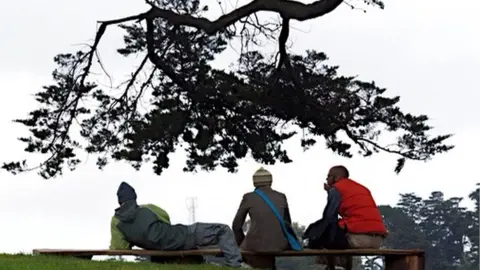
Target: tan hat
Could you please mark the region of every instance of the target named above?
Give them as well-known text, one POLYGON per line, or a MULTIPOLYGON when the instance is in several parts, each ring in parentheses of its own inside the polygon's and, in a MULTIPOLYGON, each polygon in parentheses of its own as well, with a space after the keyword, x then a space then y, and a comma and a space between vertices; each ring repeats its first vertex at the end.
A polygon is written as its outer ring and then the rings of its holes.
POLYGON ((256 171, 253 176, 253 183, 255 187, 262 186, 268 186, 272 184, 273 178, 270 172, 269 172, 262 167, 256 171))

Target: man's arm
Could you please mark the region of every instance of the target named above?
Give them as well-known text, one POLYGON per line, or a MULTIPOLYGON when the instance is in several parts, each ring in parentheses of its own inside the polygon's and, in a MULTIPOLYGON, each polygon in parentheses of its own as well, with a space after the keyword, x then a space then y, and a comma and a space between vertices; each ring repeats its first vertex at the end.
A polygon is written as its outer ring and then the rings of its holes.
POLYGON ((169 224, 171 224, 169 214, 163 209, 153 204, 147 204, 141 206, 144 207, 154 212, 158 219, 163 222, 169 224))
POLYGON ((335 222, 337 222, 338 218, 338 211, 340 204, 341 197, 339 192, 333 187, 331 187, 328 191, 327 205, 326 206, 323 213, 323 220, 328 223, 335 222))
POLYGON ((111 233, 110 250, 128 250, 132 249, 132 245, 126 240, 124 236, 121 232, 117 227, 118 222, 119 222, 117 218, 113 217, 112 216, 111 225, 111 233))
POLYGON ((243 226, 247 215, 249 211, 249 208, 247 204, 248 198, 247 200, 246 195, 244 195, 241 202, 234 219, 232 225, 232 230, 234 233, 237 244, 240 246, 243 241, 245 237, 245 235, 243 231, 243 226))
POLYGON ((339 193, 336 189, 332 187, 325 188, 328 193, 327 204, 323 212, 323 217, 319 220, 314 223, 310 224, 307 228, 304 234, 303 238, 318 238, 322 236, 328 226, 333 223, 336 223, 338 219, 338 210, 340 203, 341 197, 339 193))

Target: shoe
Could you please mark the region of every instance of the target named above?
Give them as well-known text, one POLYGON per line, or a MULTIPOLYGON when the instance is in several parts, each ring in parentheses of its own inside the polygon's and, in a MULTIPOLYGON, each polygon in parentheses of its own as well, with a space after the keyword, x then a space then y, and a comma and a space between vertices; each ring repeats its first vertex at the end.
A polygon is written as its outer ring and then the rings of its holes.
POLYGON ((253 269, 253 267, 252 267, 246 263, 242 262, 240 266, 240 268, 245 269, 253 269))

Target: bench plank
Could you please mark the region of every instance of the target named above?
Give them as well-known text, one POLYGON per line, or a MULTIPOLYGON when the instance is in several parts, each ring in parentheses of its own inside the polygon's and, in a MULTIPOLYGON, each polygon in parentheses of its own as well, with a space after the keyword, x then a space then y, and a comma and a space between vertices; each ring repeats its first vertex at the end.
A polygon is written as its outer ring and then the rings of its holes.
MULTIPOLYGON (((180 257, 206 255, 220 255, 223 253, 218 249, 205 249, 178 251, 169 251, 147 250, 136 249, 130 250, 107 250, 103 249, 93 250, 47 249, 35 249, 32 254, 45 255, 59 255, 80 257, 81 256, 97 256, 104 255, 108 256, 129 255, 139 256, 180 257)), ((282 257, 305 256, 340 256, 344 255, 357 256, 383 256, 387 257, 408 256, 419 256, 423 257, 424 251, 420 250, 406 250, 384 249, 358 249, 336 250, 314 249, 305 249, 301 251, 290 251, 292 250, 277 252, 255 252, 242 250, 242 255, 266 255, 282 257)))

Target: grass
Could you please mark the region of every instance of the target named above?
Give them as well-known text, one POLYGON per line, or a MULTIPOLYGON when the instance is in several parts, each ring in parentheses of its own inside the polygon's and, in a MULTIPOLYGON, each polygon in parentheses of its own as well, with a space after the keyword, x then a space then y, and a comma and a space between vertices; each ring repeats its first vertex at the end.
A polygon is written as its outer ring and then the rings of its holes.
POLYGON ((91 270, 95 269, 110 270, 154 270, 178 270, 182 269, 187 270, 226 270, 232 268, 214 266, 205 264, 203 265, 169 265, 155 264, 144 262, 140 263, 126 262, 98 261, 91 261, 79 259, 64 257, 34 256, 28 255, 8 255, 0 254, 0 270, 42 270, 59 269, 91 270))

